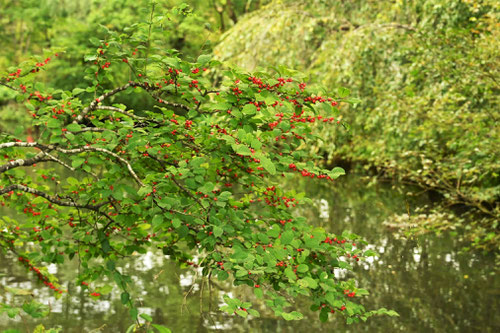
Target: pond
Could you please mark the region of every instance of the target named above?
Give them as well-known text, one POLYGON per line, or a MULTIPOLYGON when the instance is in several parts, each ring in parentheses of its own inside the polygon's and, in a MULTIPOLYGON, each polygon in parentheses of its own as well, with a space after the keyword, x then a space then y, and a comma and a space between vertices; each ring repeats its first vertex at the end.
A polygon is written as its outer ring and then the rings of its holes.
MULTIPOLYGON (((361 176, 350 175, 333 185, 316 182, 297 182, 298 191, 305 191, 317 202, 315 206, 302 208, 300 213, 316 224, 336 233, 346 229, 362 236, 379 255, 370 261, 360 262, 354 273, 359 284, 370 291, 370 295, 361 301, 367 309, 384 307, 398 312, 400 317, 371 317, 366 323, 347 325, 340 315, 333 316, 328 323, 319 323, 317 312, 310 312, 308 299, 297 299, 294 306, 306 316, 302 321, 288 321, 277 318, 254 298, 252 289, 246 286, 236 289, 217 281, 209 284, 198 279, 195 271, 173 265, 161 252, 137 256, 122 265, 126 273, 135 277, 135 299, 145 305, 138 310, 152 316, 155 322, 167 326, 174 332, 208 332, 217 331, 242 332, 500 332, 498 310, 500 291, 499 280, 495 275, 495 256, 468 252, 460 253, 461 243, 448 232, 441 235, 428 234, 407 239, 399 238, 382 223, 395 214, 402 214, 428 203, 427 197, 411 197, 407 195, 408 188, 396 187, 390 184, 369 184, 361 176), (225 293, 254 302, 254 308, 261 312, 261 318, 250 317, 245 319, 216 311, 225 293)), ((16 329, 23 333, 41 323, 47 328, 61 326, 63 332, 125 332, 131 323, 128 310, 121 305, 119 292, 113 292, 95 301, 71 282, 79 267, 76 259, 67 264, 63 271, 51 266, 49 270, 57 275, 70 293, 57 301, 46 288, 36 286, 33 278, 13 257, 0 254, 0 285, 31 290, 37 300, 50 305, 51 315, 41 319, 11 320, 4 314, 0 315, 0 330, 16 329)), ((8 295, 0 294, 0 302, 11 301, 8 295)))

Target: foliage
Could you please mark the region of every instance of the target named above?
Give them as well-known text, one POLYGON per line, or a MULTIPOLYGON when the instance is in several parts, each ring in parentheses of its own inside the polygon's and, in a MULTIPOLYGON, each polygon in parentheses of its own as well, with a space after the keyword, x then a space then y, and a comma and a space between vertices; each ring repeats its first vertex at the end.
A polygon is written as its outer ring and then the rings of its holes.
MULTIPOLYGON (((324 322, 335 310, 351 324, 377 314, 398 315, 385 309, 367 311, 356 299, 369 293, 350 279, 337 279, 335 273, 339 270, 351 270, 354 263, 375 252, 362 250, 363 241, 351 233, 332 234, 307 224, 306 219, 295 215, 292 207, 311 203, 303 194, 285 190, 280 186, 282 177, 302 176, 331 182, 346 172, 338 167, 328 170, 315 166, 305 148, 319 138, 311 124, 341 124, 336 105, 344 100, 342 90, 337 98, 322 97, 323 91, 306 87, 301 74, 282 68, 276 75, 260 72, 252 74, 235 69, 221 69, 222 77, 209 75, 221 63, 201 54, 195 62, 184 61, 161 40, 152 40, 150 32, 157 21, 153 6, 150 19, 124 32, 107 31, 107 39, 90 38, 96 49, 84 56, 88 66, 77 69, 85 73, 86 85, 57 89, 36 80, 39 74, 56 66, 62 53, 47 51, 43 57, 26 61, 0 75, 2 84, 15 92, 19 110, 30 113, 31 123, 17 125, 14 133, 1 132, 0 192, 2 203, 25 217, 21 219, 3 218, 0 225, 0 245, 15 254, 20 262, 58 296, 67 291, 42 267, 47 264, 63 265, 70 260, 78 260, 81 268, 76 284, 88 292, 89 297, 98 300, 118 287, 122 303, 130 308, 130 315, 136 323, 130 328, 151 327, 152 317, 140 312, 132 294, 140 286, 119 265, 120 259, 159 248, 172 260, 200 271, 203 276, 232 281, 235 286, 246 285, 278 315, 287 320, 301 319, 303 314, 290 310, 290 299, 300 294, 310 297, 313 308, 324 322), (149 99, 149 103, 126 106, 126 95, 140 95, 136 100, 149 99), (93 285, 100 280, 114 281, 115 287, 110 284, 98 288, 93 285), (25 138, 23 126, 32 128, 31 139, 25 138)), ((259 314, 246 302, 228 298, 224 310, 244 317, 259 314)))
POLYGON ((247 16, 225 34, 214 51, 218 58, 249 68, 261 65, 276 65, 282 63, 304 70, 310 75, 311 82, 319 82, 332 89, 339 86, 350 86, 353 95, 362 97, 354 107, 345 108, 343 114, 352 126, 351 133, 336 130, 323 132, 326 137, 340 140, 326 140, 315 145, 331 160, 347 158, 374 166, 388 176, 416 183, 428 190, 439 191, 448 205, 467 205, 490 217, 472 228, 489 233, 496 229, 500 214, 499 133, 498 63, 500 59, 499 46, 498 1, 451 1, 409 1, 388 2, 352 1, 348 3, 332 1, 295 2, 277 1, 247 16), (299 23, 295 19, 297 12, 303 12, 303 19, 299 23))
POLYGON ((206 1, 194 0, 190 1, 172 0, 153 1, 149 0, 86 0, 70 1, 48 0, 22 0, 18 1, 0 0, 0 7, 2 11, 0 30, 0 45, 4 51, 0 56, 0 68, 8 68, 28 59, 35 54, 42 54, 43 50, 55 46, 65 48, 67 52, 61 58, 57 66, 50 71, 51 77, 40 76, 39 78, 54 87, 62 89, 67 86, 78 86, 83 78, 79 69, 83 64, 82 60, 88 49, 93 47, 91 39, 106 39, 108 29, 115 31, 125 32, 140 23, 148 21, 151 6, 154 2, 156 16, 151 35, 153 39, 162 39, 166 49, 174 48, 180 51, 186 59, 195 60, 199 54, 210 52, 221 31, 225 30, 242 15, 257 8, 267 1, 238 0, 228 1, 206 1))

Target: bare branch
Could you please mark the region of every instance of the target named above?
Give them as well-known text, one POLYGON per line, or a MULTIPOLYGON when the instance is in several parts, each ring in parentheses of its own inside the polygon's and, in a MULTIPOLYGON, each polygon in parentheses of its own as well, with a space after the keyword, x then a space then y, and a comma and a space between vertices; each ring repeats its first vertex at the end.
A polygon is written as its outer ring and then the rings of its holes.
POLYGON ((127 166, 128 171, 140 186, 144 186, 144 184, 137 175, 128 161, 123 158, 115 153, 106 149, 102 148, 86 146, 78 148, 72 149, 65 149, 57 147, 49 146, 45 146, 47 147, 51 147, 55 150, 63 153, 70 154, 80 153, 85 151, 89 151, 102 152, 106 154, 110 155, 114 157, 127 166))
MULTIPOLYGON (((158 97, 151 94, 149 95, 154 98, 158 103, 170 106, 171 107, 183 109, 187 111, 191 110, 192 109, 187 106, 182 104, 165 101, 165 100, 159 97, 158 97)), ((148 90, 147 88, 146 90, 148 90)), ((149 90, 151 90, 150 88, 149 90)))
POLYGON ((100 96, 95 100, 91 102, 89 106, 83 109, 80 115, 77 116, 74 122, 74 123, 78 123, 82 121, 85 116, 90 112, 94 110, 98 107, 98 103, 103 101, 103 100, 120 92, 127 89, 132 86, 133 87, 137 86, 138 85, 134 82, 130 82, 120 87, 114 89, 100 96))
POLYGON ((87 128, 82 128, 82 129, 78 131, 72 132, 70 133, 77 134, 85 132, 103 132, 107 130, 110 131, 114 132, 113 130, 109 129, 93 127, 85 127, 87 128))
POLYGON ((8 142, 0 144, 0 149, 14 147, 38 147, 38 143, 34 142, 28 143, 30 142, 8 142))
POLYGON ((66 168, 72 171, 75 171, 75 169, 63 161, 54 156, 49 154, 45 152, 41 152, 46 156, 49 158, 42 161, 53 161, 60 164, 66 168))
POLYGON ((96 110, 106 110, 120 113, 125 115, 134 119, 145 121, 150 121, 152 120, 148 118, 135 115, 129 112, 116 107, 110 106, 98 106, 97 105, 96 110))
POLYGON ((27 166, 32 165, 40 161, 45 157, 45 153, 44 152, 40 152, 35 156, 31 158, 25 159, 19 159, 11 161, 5 164, 0 166, 0 174, 14 168, 21 166, 27 166))

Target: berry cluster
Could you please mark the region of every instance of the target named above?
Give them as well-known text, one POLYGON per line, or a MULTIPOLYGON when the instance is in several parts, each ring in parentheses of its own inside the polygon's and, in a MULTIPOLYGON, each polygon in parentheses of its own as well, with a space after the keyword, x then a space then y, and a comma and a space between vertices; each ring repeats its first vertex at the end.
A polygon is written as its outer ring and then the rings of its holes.
POLYGON ((39 280, 45 285, 56 292, 57 292, 61 294, 66 291, 61 289, 60 289, 55 285, 51 282, 49 280, 40 270, 40 269, 36 267, 31 263, 29 259, 25 258, 26 257, 19 256, 18 261, 24 265, 30 269, 28 270, 35 272, 39 280))

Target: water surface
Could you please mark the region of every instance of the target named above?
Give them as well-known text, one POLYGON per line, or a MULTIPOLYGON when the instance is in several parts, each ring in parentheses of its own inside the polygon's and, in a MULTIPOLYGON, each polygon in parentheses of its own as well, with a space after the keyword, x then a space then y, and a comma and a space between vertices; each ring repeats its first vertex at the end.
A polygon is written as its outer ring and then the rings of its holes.
MULTIPOLYGON (((396 188, 389 184, 377 184, 370 186, 360 176, 350 175, 332 185, 321 182, 297 182, 298 191, 306 191, 317 205, 301 208, 300 213, 316 224, 338 234, 345 229, 363 236, 380 255, 368 262, 360 262, 352 276, 372 294, 361 301, 367 309, 384 307, 398 312, 400 317, 371 317, 367 322, 348 326, 340 315, 333 316, 328 323, 320 323, 316 312, 310 312, 307 298, 296 300, 295 307, 305 315, 305 320, 289 322, 277 318, 253 297, 253 291, 247 286, 235 289, 228 285, 216 281, 209 285, 200 281, 193 270, 179 268, 160 253, 149 253, 124 263, 122 267, 128 275, 135 276, 136 292, 134 296, 144 305, 139 311, 151 315, 156 323, 164 324, 175 332, 208 332, 217 331, 242 332, 500 332, 499 311, 500 282, 495 275, 494 257, 473 253, 458 253, 462 246, 457 239, 448 233, 440 235, 428 234, 409 239, 399 239, 381 223, 395 214, 401 214, 428 203, 426 197, 414 198, 407 195, 407 188, 396 188), (261 312, 261 317, 244 319, 217 311, 224 293, 254 302, 254 308, 261 312)), ((54 265, 48 268, 65 282, 70 295, 58 300, 54 299, 44 287, 37 287, 32 276, 10 256, 0 255, 0 285, 33 290, 35 299, 51 306, 51 315, 42 319, 11 320, 4 314, 0 315, 0 330, 17 329, 22 333, 42 322, 46 328, 60 326, 63 332, 87 332, 100 328, 99 332, 124 332, 131 323, 127 309, 121 305, 119 291, 95 301, 71 282, 79 264, 74 260, 58 271, 54 265)), ((0 294, 0 302, 11 302, 10 296, 0 294)))

